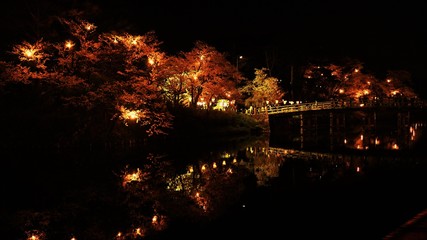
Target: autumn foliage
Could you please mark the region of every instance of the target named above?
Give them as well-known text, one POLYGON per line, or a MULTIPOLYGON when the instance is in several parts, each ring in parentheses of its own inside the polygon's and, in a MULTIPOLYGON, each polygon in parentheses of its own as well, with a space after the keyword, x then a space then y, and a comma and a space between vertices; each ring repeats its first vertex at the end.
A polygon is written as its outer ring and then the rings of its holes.
POLYGON ((305 96, 310 96, 314 99, 320 101, 324 100, 337 99, 358 101, 364 99, 371 101, 383 101, 394 98, 404 98, 408 99, 417 97, 417 95, 412 87, 410 73, 406 71, 389 71, 384 79, 378 77, 368 71, 365 71, 363 64, 358 61, 352 60, 337 64, 312 64, 307 67, 304 73, 305 84, 304 93, 305 96))
POLYGON ((154 32, 149 32, 142 35, 133 35, 126 32, 115 32, 99 33, 96 25, 78 18, 72 19, 59 18, 59 22, 64 29, 64 39, 59 40, 40 39, 34 42, 25 41, 12 47, 10 51, 10 59, 0 62, 0 84, 2 109, 9 116, 3 119, 2 126, 12 125, 16 127, 4 129, 5 138, 20 141, 23 135, 31 142, 53 134, 52 142, 75 142, 81 139, 98 139, 104 141, 120 137, 125 138, 136 134, 145 138, 166 134, 173 127, 174 117, 171 110, 182 108, 237 111, 285 102, 284 100, 317 101, 336 99, 346 99, 359 100, 363 98, 371 100, 400 97, 410 98, 417 97, 410 85, 410 74, 403 71, 390 71, 385 79, 381 80, 373 75, 362 71, 363 65, 359 62, 348 62, 341 64, 308 65, 300 79, 302 99, 289 99, 292 89, 285 89, 280 80, 270 75, 268 68, 255 68, 253 80, 243 76, 228 59, 228 55, 201 41, 195 41, 193 49, 175 54, 168 54, 161 49, 161 43, 154 32), (35 131, 33 135, 28 133, 35 131))
POLYGON ((199 104, 208 109, 214 107, 217 99, 226 99, 233 104, 239 96, 236 86, 243 77, 226 59, 226 55, 219 52, 214 48, 202 42, 197 42, 192 50, 169 56, 160 49, 161 44, 153 31, 142 35, 133 35, 126 33, 98 33, 96 25, 80 19, 59 19, 70 37, 60 42, 52 42, 42 39, 34 43, 24 42, 13 47, 11 52, 12 60, 1 62, 2 72, 1 78, 2 89, 7 93, 10 88, 29 89, 36 93, 32 102, 42 100, 45 108, 49 108, 50 115, 60 114, 73 122, 73 129, 62 137, 73 138, 83 135, 89 135, 96 138, 127 134, 122 130, 134 131, 149 137, 154 135, 167 134, 174 120, 168 109, 180 106, 197 108, 199 104))

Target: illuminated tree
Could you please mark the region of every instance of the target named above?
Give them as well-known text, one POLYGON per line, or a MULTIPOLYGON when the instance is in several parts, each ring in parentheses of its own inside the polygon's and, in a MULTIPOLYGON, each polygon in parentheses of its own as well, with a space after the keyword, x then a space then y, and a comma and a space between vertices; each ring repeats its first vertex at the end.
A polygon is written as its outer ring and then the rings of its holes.
POLYGON ((188 52, 182 53, 187 65, 186 70, 186 90, 190 99, 190 106, 195 108, 202 97, 208 108, 213 99, 224 98, 229 99, 238 96, 237 90, 237 85, 242 78, 235 67, 226 58, 225 54, 219 52, 214 48, 198 40, 192 50, 188 52))
POLYGON ((416 97, 411 82, 410 73, 403 71, 389 71, 386 78, 382 80, 372 74, 364 72, 364 68, 361 62, 352 60, 345 62, 341 65, 336 64, 318 65, 310 65, 306 70, 304 75, 306 84, 304 88, 305 94, 315 100, 344 99, 360 101, 381 101, 382 99, 390 97, 403 96, 410 98, 416 97))
POLYGON ((280 86, 279 87, 278 79, 273 77, 269 77, 266 72, 267 68, 263 68, 259 69, 255 69, 255 77, 251 82, 240 89, 243 94, 249 95, 244 102, 247 107, 253 106, 251 107, 263 107, 267 102, 273 103, 277 100, 281 101, 284 93, 280 86))
POLYGON ((390 97, 399 96, 405 97, 408 98, 413 98, 417 97, 417 95, 414 90, 410 72, 405 71, 401 70, 395 70, 393 71, 388 71, 387 74, 386 78, 382 83, 383 88, 386 96, 390 97))
POLYGON ((140 36, 134 36, 126 33, 122 34, 97 34, 95 25, 86 21, 78 19, 71 20, 65 19, 59 19, 69 31, 69 38, 62 42, 50 43, 42 39, 32 44, 25 42, 16 45, 12 52, 16 57, 16 61, 11 61, 3 64, 5 70, 2 77, 9 84, 22 84, 35 87, 39 92, 40 97, 50 102, 50 106, 54 106, 56 111, 64 111, 77 121, 78 126, 73 136, 91 128, 92 135, 101 136, 110 133, 117 121, 124 121, 124 126, 133 123, 143 128, 147 136, 164 133, 164 129, 170 127, 171 117, 166 110, 161 92, 162 84, 159 68, 161 67, 164 55, 159 49, 160 43, 153 32, 140 36))
POLYGON ((166 58, 164 63, 160 71, 159 75, 162 75, 164 83, 162 85, 163 89, 162 89, 165 102, 170 104, 174 107, 186 105, 189 105, 189 101, 190 97, 187 92, 188 85, 187 87, 189 77, 188 75, 186 62, 182 58, 174 56, 166 58))
POLYGON ((332 64, 327 66, 313 65, 309 65, 304 73, 305 85, 303 89, 303 93, 306 99, 304 100, 316 100, 318 101, 327 100, 332 97, 336 88, 340 83, 339 79, 341 70, 338 66, 332 64))

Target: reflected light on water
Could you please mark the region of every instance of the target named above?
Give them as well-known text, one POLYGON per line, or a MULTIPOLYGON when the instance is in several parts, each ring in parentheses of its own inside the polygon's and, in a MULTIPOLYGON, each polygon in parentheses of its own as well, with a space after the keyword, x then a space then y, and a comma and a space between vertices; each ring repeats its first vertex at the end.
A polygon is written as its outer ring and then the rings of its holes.
MULTIPOLYGON (((344 191, 352 187, 350 183, 364 184, 367 176, 376 178, 377 172, 394 168, 401 170, 401 165, 408 166, 415 162, 420 165, 419 159, 401 159, 399 153, 415 142, 421 135, 421 124, 404 124, 402 131, 388 131, 391 135, 382 135, 377 132, 370 132, 368 128, 358 128, 350 132, 340 132, 333 144, 346 145, 335 152, 328 149, 323 151, 272 146, 269 141, 246 145, 237 150, 227 151, 209 152, 205 155, 183 162, 173 158, 160 161, 144 158, 130 163, 121 159, 115 159, 120 165, 120 169, 125 165, 124 170, 113 179, 117 188, 110 192, 99 192, 103 183, 87 190, 92 194, 86 199, 100 199, 109 198, 104 202, 124 204, 116 207, 120 209, 124 223, 119 223, 108 233, 109 239, 138 239, 147 237, 151 234, 168 228, 169 224, 183 215, 195 222, 201 219, 211 218, 230 206, 246 207, 246 210, 252 209, 252 205, 245 205, 247 199, 241 199, 247 190, 256 187, 277 187, 273 190, 284 191, 284 200, 294 199, 298 202, 298 195, 287 196, 288 191, 305 187, 312 190, 319 186, 341 186, 344 191), (380 150, 381 154, 369 155, 376 150, 380 150), (131 168, 124 164, 134 164, 131 168)), ((26 240, 43 240, 47 239, 43 232, 31 231, 26 236, 26 240)), ((395 177, 396 175, 390 173, 379 175, 378 179, 389 176, 395 177)), ((88 171, 91 177, 101 174, 97 171, 88 171)), ((70 227, 79 239, 85 237, 70 227)), ((28 221, 42 222, 34 217, 28 221)), ((35 228, 46 229, 34 223, 35 228)), ((88 205, 84 205, 81 209, 86 209, 88 205)), ((80 194, 78 200, 83 201, 80 194)), ((389 188, 395 190, 395 185, 389 188)), ((34 216, 40 213, 34 211, 34 216)), ((307 136, 305 140, 314 136, 307 136)), ((52 214, 53 211, 44 214, 52 214)), ((320 143, 322 140, 315 139, 320 143)))

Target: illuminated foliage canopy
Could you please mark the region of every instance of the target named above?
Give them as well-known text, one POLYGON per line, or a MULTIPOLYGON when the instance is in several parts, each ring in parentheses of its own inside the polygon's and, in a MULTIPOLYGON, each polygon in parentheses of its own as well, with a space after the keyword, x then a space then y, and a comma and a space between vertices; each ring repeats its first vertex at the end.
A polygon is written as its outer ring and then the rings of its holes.
POLYGON ((59 42, 51 42, 41 39, 34 43, 24 42, 13 47, 11 52, 14 57, 11 61, 1 63, 3 69, 2 76, 2 86, 19 85, 33 88, 38 92, 38 96, 55 105, 55 111, 64 111, 78 121, 77 133, 92 131, 93 135, 107 134, 112 131, 121 134, 124 126, 142 128, 147 136, 165 134, 172 125, 173 118, 168 110, 168 106, 185 106, 196 107, 199 101, 207 101, 210 109, 214 100, 224 98, 230 99, 238 97, 236 85, 242 77, 227 60, 225 55, 203 42, 197 42, 192 50, 181 53, 177 56, 169 56, 160 50, 160 43, 153 31, 142 35, 132 35, 128 33, 97 33, 97 26, 82 19, 59 19, 69 33, 69 37, 59 42))
POLYGON ((279 85, 279 80, 273 77, 269 77, 266 72, 267 69, 264 68, 260 69, 255 69, 255 78, 249 83, 242 88, 241 89, 242 93, 250 96, 246 98, 245 105, 248 107, 252 106, 253 107, 262 107, 269 103, 274 103, 276 100, 281 102, 284 95, 283 91, 279 85))
POLYGON ((381 79, 370 73, 364 72, 364 68, 362 63, 357 61, 350 61, 342 64, 312 65, 308 66, 304 73, 305 85, 304 92, 305 96, 311 96, 311 98, 318 100, 341 99, 349 99, 358 100, 364 98, 368 100, 375 100, 382 101, 387 98, 399 97, 412 98, 417 96, 412 87, 410 74, 405 71, 389 71, 385 79, 381 79))
MULTIPOLYGON (((154 32, 149 32, 142 35, 134 35, 124 32, 99 33, 96 25, 77 17, 72 19, 58 19, 66 31, 63 35, 66 39, 51 41, 42 38, 32 43, 25 41, 12 47, 10 60, 0 62, 1 74, 0 89, 12 95, 11 89, 21 89, 23 95, 31 93, 27 100, 34 107, 26 113, 39 116, 36 120, 48 128, 47 120, 58 122, 69 121, 67 132, 74 138, 85 134, 97 138, 138 133, 148 137, 161 134, 166 134, 174 123, 170 108, 184 107, 208 109, 236 110, 236 104, 244 103, 245 107, 259 107, 280 102, 285 94, 278 79, 268 74, 269 69, 265 68, 255 69, 255 76, 252 81, 245 79, 235 66, 227 60, 227 55, 201 41, 197 41, 191 50, 170 56, 161 50, 161 43, 154 32), (40 108, 44 111, 45 116, 41 117, 40 108)), ((360 62, 348 62, 343 64, 309 65, 303 76, 302 94, 306 100, 353 99, 367 98, 371 100, 397 96, 410 97, 416 96, 410 85, 410 74, 402 71, 390 71, 386 79, 380 80, 373 75, 362 71, 363 67, 360 62)), ((19 109, 14 109, 14 115, 19 115, 19 109)))

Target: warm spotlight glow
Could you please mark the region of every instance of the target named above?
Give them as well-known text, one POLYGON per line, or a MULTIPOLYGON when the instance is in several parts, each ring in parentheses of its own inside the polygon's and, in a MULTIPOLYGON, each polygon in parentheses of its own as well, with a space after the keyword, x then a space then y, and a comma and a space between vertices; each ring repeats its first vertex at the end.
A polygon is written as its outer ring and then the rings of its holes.
POLYGON ((90 31, 95 29, 95 25, 94 25, 90 23, 86 23, 85 28, 87 31, 90 31))
POLYGON ((33 44, 32 44, 25 42, 23 44, 15 46, 13 52, 14 54, 18 55, 20 60, 23 61, 39 61, 43 59, 46 55, 43 51, 42 52, 44 44, 40 41, 33 44))
POLYGON ((28 58, 33 58, 36 51, 35 49, 24 49, 23 52, 24 56, 26 56, 28 58))
POLYGON ((66 41, 65 44, 65 48, 69 50, 70 49, 72 49, 75 44, 71 41, 66 41))
POLYGON ((158 216, 156 215, 154 215, 152 219, 152 223, 154 224, 158 222, 158 216))
POLYGON ((400 92, 397 90, 393 90, 395 91, 391 91, 391 95, 393 96, 398 94, 400 92))
POLYGON ((27 231, 27 236, 26 240, 42 240, 46 239, 46 234, 43 232, 36 230, 28 232, 27 231))
POLYGON ((138 111, 132 110, 127 110, 122 114, 124 114, 124 118, 127 119, 133 120, 138 119, 138 111))
POLYGON ((120 118, 123 119, 126 125, 128 121, 135 121, 136 123, 140 122, 138 121, 145 116, 145 112, 140 110, 130 110, 125 108, 126 107, 122 107, 124 106, 120 107, 120 111, 121 113, 120 118))
POLYGON ((141 182, 142 180, 142 173, 138 167, 136 171, 137 172, 129 173, 124 174, 122 184, 124 186, 129 183, 132 182, 141 182))

